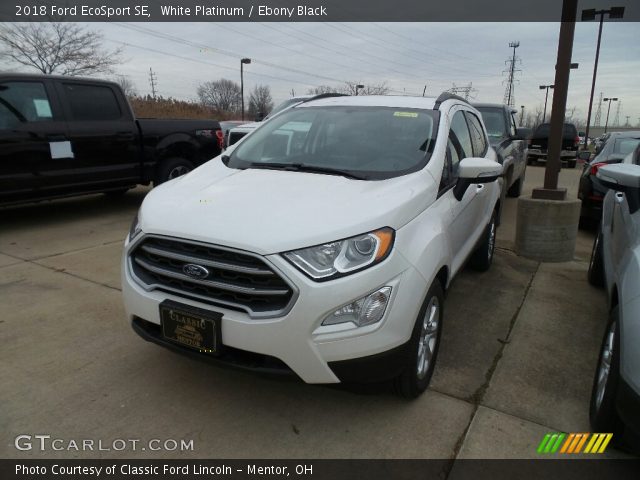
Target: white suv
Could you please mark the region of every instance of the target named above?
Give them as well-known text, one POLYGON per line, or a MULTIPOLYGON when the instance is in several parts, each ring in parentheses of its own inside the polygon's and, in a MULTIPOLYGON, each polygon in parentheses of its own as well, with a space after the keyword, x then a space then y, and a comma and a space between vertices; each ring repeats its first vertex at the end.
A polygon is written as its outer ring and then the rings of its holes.
POLYGON ((486 270, 492 262, 499 209, 501 165, 496 162, 479 113, 463 99, 445 93, 438 98, 370 96, 324 98, 300 104, 275 117, 236 146, 188 174, 157 187, 146 196, 126 241, 121 272, 126 313, 136 332, 149 341, 205 359, 263 371, 292 371, 308 383, 367 382, 395 379, 401 394, 413 398, 426 389, 433 372, 442 331, 444 292, 467 260, 477 269, 486 270))

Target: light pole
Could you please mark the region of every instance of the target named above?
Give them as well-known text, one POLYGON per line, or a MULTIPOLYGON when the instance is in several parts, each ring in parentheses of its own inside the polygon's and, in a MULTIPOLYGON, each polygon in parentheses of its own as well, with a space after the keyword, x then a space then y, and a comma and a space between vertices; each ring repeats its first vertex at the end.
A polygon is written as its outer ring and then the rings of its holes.
POLYGON ((607 129, 609 116, 611 103, 613 101, 618 101, 618 98, 614 98, 616 97, 612 98, 604 98, 603 101, 608 102, 607 114, 605 124, 604 133, 607 133, 607 129))
MULTIPOLYGON (((359 95, 358 94, 358 91, 359 89, 363 89, 365 86, 361 84, 359 84, 355 86, 355 96, 359 95)), ((426 89, 426 86, 425 87, 426 89)))
POLYGON ((585 141, 584 145, 586 149, 589 136, 589 129, 593 102, 600 48, 603 25, 604 15, 608 14, 610 19, 623 18, 625 7, 613 7, 608 10, 603 10, 587 9, 582 11, 582 21, 590 21, 595 20, 596 15, 600 15, 599 28, 596 51, 593 74, 588 111, 585 134, 585 141))
POLYGON ((546 90, 545 99, 545 103, 543 116, 542 123, 544 123, 546 119, 546 114, 548 95, 549 89, 554 89, 555 85, 551 84, 553 85, 541 85, 538 87, 542 90, 546 90))
POLYGON ((241 72, 241 118, 244 122, 244 115, 245 111, 244 104, 244 95, 243 74, 243 65, 246 64, 250 64, 252 59, 248 58, 242 58, 240 62, 241 72))
POLYGON ((523 121, 525 105, 521 105, 521 112, 520 123, 520 127, 524 126, 523 125, 523 121))

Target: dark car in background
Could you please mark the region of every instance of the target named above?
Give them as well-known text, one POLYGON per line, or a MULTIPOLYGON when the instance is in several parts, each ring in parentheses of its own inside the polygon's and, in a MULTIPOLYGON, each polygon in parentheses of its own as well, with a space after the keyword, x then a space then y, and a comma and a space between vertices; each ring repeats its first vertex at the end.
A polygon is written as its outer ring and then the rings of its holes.
POLYGON ((120 86, 112 82, 74 77, 6 73, 0 75, 0 204, 4 205, 91 193, 120 194, 139 184, 159 184, 183 174, 221 153, 224 139, 219 123, 213 120, 165 119, 136 119, 120 86))
MULTIPOLYGON (((530 138, 528 143, 527 160, 527 164, 534 164, 540 162, 546 162, 548 153, 548 144, 550 129, 550 123, 542 123, 535 129, 530 138)), ((577 128, 574 124, 564 123, 561 153, 560 158, 562 162, 566 162, 569 168, 575 168, 577 161, 577 154, 580 143, 580 139, 577 128)))
POLYGON ((521 194, 526 172, 526 161, 525 157, 526 139, 531 131, 525 128, 517 128, 514 116, 517 112, 507 105, 484 103, 476 103, 472 105, 480 112, 487 131, 490 143, 496 152, 499 161, 503 166, 506 194, 511 197, 517 197, 521 194))
MULTIPOLYGON (((598 178, 597 173, 600 167, 610 164, 621 163, 633 152, 637 152, 631 156, 631 162, 639 164, 637 150, 640 143, 640 131, 628 131, 624 132, 611 132, 606 139, 593 159, 584 165, 580 180, 578 197, 581 201, 580 225, 584 228, 594 228, 601 219, 603 200, 608 190, 598 178)), ((588 155, 585 151, 585 161, 588 155)))

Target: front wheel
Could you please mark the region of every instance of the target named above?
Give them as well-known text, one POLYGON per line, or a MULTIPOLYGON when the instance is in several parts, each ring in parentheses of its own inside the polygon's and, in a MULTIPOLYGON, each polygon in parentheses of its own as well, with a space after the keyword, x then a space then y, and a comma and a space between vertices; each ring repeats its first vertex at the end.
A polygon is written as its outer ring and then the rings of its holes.
POLYGON ((521 195, 524 181, 524 172, 519 179, 514 182, 508 190, 507 192, 507 196, 512 198, 516 198, 520 196, 521 195))
POLYGON ((496 212, 494 211, 476 249, 469 259, 469 266, 473 269, 479 271, 484 271, 488 270, 492 263, 495 247, 497 225, 496 220, 496 212))
POLYGON ((408 399, 416 398, 422 394, 428 386, 432 377, 439 349, 442 329, 444 298, 443 290, 440 281, 436 279, 429 289, 414 326, 409 344, 409 353, 403 373, 395 379, 395 386, 399 394, 408 399))
POLYGON ((194 168, 193 164, 189 161, 185 159, 177 157, 165 159, 158 165, 154 185, 157 186, 168 181, 188 173, 194 168))

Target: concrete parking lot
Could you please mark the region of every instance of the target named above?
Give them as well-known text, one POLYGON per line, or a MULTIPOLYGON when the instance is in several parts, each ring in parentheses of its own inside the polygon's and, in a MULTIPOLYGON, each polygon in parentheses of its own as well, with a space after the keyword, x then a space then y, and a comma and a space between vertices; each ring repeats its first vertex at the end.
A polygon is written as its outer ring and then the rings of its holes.
MULTIPOLYGON (((132 218, 147 190, 140 187, 116 202, 100 195, 0 210, 0 384, 0 430, 4 432, 0 458, 72 457, 283 458, 531 458, 545 433, 554 431, 589 432, 588 407, 591 384, 606 315, 605 294, 587 284, 586 269, 593 235, 580 231, 574 262, 545 265, 518 257, 513 253, 516 201, 508 198, 494 265, 488 273, 463 271, 454 282, 447 298, 443 342, 432 386, 421 398, 408 403, 385 389, 355 391, 274 379, 199 363, 142 341, 125 322, 119 288, 121 246, 132 218), (14 448, 14 437, 20 434, 48 434, 55 438, 72 439, 194 439, 193 452, 103 451, 21 452, 14 448)), ((542 183, 544 168, 528 167, 525 194, 542 183)), ((563 169, 560 182, 575 196, 579 171, 563 169)))

